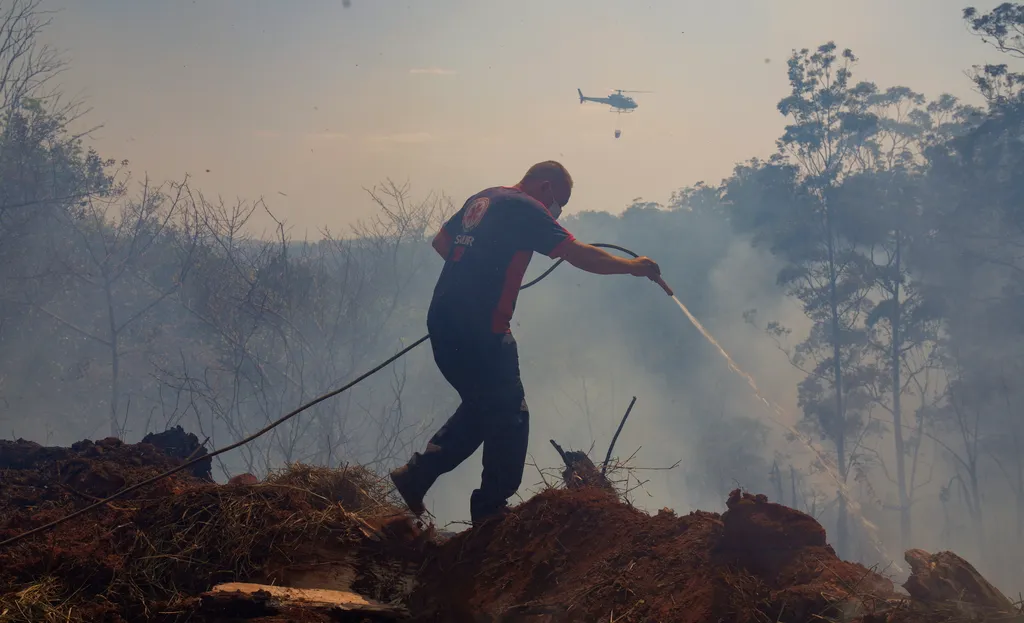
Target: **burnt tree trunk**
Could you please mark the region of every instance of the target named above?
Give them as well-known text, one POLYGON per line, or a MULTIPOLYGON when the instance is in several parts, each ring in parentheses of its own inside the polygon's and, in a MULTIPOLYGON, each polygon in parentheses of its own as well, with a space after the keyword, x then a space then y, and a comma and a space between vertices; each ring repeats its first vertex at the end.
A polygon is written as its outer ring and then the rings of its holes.
POLYGON ((617 491, 605 475, 603 475, 586 453, 579 451, 566 451, 553 440, 549 441, 559 454, 565 466, 562 474, 563 480, 568 489, 580 489, 586 487, 591 487, 601 489, 618 496, 617 491))

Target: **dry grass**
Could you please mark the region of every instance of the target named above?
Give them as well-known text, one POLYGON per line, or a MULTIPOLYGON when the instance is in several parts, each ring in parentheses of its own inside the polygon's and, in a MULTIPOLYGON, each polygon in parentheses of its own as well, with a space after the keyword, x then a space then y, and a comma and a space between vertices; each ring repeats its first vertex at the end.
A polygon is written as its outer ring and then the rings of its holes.
POLYGON ((148 597, 155 591, 167 595, 183 591, 204 590, 208 584, 235 578, 252 578, 259 575, 261 568, 271 559, 289 560, 308 543, 328 541, 339 544, 359 541, 341 506, 315 507, 302 499, 304 493, 257 486, 246 487, 214 488, 184 492, 149 510, 154 520, 136 532, 123 576, 139 597, 148 597))
POLYGON ((126 570, 132 589, 141 597, 150 596, 154 587, 165 596, 205 589, 212 583, 230 580, 264 579, 269 566, 287 565, 311 556, 318 558, 349 551, 359 545, 367 535, 359 516, 371 516, 393 508, 388 503, 389 490, 381 478, 362 468, 329 469, 302 465, 294 465, 272 475, 263 483, 252 485, 212 486, 192 489, 161 501, 153 509, 143 509, 137 521, 138 528, 126 570))
POLYGON ((378 516, 392 514, 403 505, 396 496, 390 480, 359 466, 348 466, 337 469, 295 464, 269 475, 264 484, 266 486, 292 487, 316 496, 329 503, 339 503, 350 513, 366 516, 378 516))
POLYGON ((60 584, 55 578, 44 578, 36 584, 21 589, 21 590, 0 596, 0 623, 80 623, 86 620, 83 616, 67 603, 66 599, 62 598, 60 584))
POLYGON ((68 531, 58 545, 73 560, 46 580, 0 596, 0 623, 45 622, 73 622, 90 620, 90 615, 113 606, 134 620, 182 608, 188 599, 224 581, 262 581, 295 563, 351 559, 355 550, 365 545, 368 535, 363 517, 394 511, 388 482, 363 468, 332 469, 295 465, 269 476, 266 482, 252 485, 190 485, 166 497, 140 501, 126 518, 124 514, 97 521, 110 522, 105 530, 68 531), (73 552, 99 547, 106 553, 94 558, 73 552), (104 586, 97 586, 94 577, 110 577, 104 586), (100 543, 90 541, 103 532, 100 543))

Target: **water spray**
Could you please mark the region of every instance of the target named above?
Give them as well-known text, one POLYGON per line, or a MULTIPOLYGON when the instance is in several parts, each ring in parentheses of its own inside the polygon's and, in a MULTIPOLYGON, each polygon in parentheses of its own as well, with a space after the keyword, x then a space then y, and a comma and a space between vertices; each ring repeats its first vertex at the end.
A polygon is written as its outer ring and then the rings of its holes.
MULTIPOLYGON (((744 379, 757 399, 767 407, 771 413, 768 417, 773 422, 786 430, 810 449, 825 472, 830 476, 837 486, 839 495, 845 500, 849 514, 856 517, 872 540, 880 555, 887 560, 891 560, 886 551, 878 534, 878 527, 864 517, 858 502, 850 496, 848 489, 833 461, 819 450, 813 441, 794 427, 781 419, 786 417, 786 412, 777 404, 771 401, 763 395, 752 376, 741 369, 728 353, 712 335, 673 293, 671 297, 691 323, 722 356, 726 361, 730 370, 744 379)), ((894 570, 899 571, 900 567, 893 563, 894 570)))

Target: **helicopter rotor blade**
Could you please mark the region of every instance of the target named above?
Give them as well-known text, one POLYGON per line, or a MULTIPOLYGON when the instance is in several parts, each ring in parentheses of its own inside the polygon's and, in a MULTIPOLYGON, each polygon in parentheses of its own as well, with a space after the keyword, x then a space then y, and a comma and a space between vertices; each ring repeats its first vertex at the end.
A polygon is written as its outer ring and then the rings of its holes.
POLYGON ((637 90, 618 90, 619 92, 624 93, 653 93, 653 91, 637 90))

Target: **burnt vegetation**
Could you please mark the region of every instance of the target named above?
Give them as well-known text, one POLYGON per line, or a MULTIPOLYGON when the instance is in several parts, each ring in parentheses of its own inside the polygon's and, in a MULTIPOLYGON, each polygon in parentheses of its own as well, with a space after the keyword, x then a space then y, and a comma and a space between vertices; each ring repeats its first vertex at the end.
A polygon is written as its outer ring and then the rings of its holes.
MULTIPOLYGON (((963 10, 965 25, 1006 59, 969 69, 977 102, 871 82, 857 73, 857 55, 832 43, 794 51, 786 67, 790 93, 777 104, 786 126, 769 156, 744 160, 724 181, 686 186, 663 204, 638 199, 620 215, 588 211, 563 219, 578 238, 626 245, 658 260, 673 286, 709 327, 763 340, 794 382, 770 393, 790 397, 797 431, 817 446, 817 456, 777 428, 699 334, 682 327, 678 312, 635 280, 591 280, 567 269, 555 272, 546 286, 574 294, 530 301, 516 316, 534 336, 523 362, 533 408, 585 423, 553 435, 578 447, 606 442, 621 417, 621 396, 638 393, 640 410, 625 428, 649 433, 622 440, 603 484, 553 492, 561 469, 534 468, 541 491, 491 534, 493 547, 464 534, 441 546, 432 534, 382 538, 380 519, 396 507, 376 476, 404 461, 454 405, 424 347, 353 390, 309 410, 258 440, 32 543, 0 554, 0 620, 174 620, 200 611, 199 594, 222 581, 279 581, 304 555, 362 569, 364 592, 433 617, 444 611, 502 617, 544 614, 555 620, 693 620, 801 620, 840 615, 872 620, 984 616, 988 609, 1013 610, 1012 603, 962 559, 930 556, 913 548, 959 551, 1007 594, 1017 594, 1024 571, 1024 345, 1024 73, 1024 4, 1005 3, 990 11, 963 10), (769 493, 774 503, 736 493, 724 514, 641 514, 644 486, 666 456, 636 458, 635 447, 659 437, 676 451, 663 465, 682 466, 668 491, 717 505, 733 487, 769 493), (980 588, 975 610, 952 605, 927 561, 980 588), (659 388, 657 399, 607 381, 627 365, 659 388), (891 582, 860 564, 904 578, 914 569, 914 604, 894 593, 891 582), (750 534, 781 542, 786 556, 761 560, 750 534), (722 290, 742 288, 756 309, 724 309, 722 290), (398 584, 417 575, 406 565, 420 565, 424 589, 404 590, 398 584), (216 485, 245 472, 259 484, 216 485), (430 582, 458 578, 460 594, 430 582), (369 551, 385 563, 351 562, 369 551), (83 615, 73 599, 92 600, 83 615)), ((206 196, 191 177, 154 181, 127 162, 90 149, 91 114, 59 89, 65 59, 40 41, 51 17, 37 0, 0 0, 0 430, 17 440, 0 447, 0 540, 48 521, 200 453, 238 441, 306 401, 337 387, 420 336, 438 261, 428 240, 455 206, 444 194, 415 195, 408 185, 387 180, 366 191, 375 215, 341 234, 323 230, 314 240, 296 239, 263 199, 226 202, 206 196), (149 443, 177 426, 196 435, 188 444, 155 450, 149 443), (254 220, 276 224, 271 235, 254 235, 254 220)), ((755 377, 760 358, 737 340, 722 340, 755 377)), ((551 466, 558 457, 544 444, 532 461, 551 466)))

